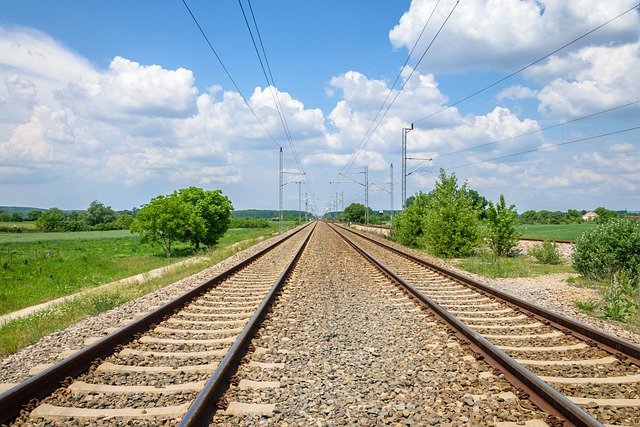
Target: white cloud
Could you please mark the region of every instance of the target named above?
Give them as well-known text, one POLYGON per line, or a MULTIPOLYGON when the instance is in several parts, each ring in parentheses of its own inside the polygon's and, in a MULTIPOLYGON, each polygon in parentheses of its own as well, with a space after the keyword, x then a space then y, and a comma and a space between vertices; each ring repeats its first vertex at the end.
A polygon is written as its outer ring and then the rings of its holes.
MULTIPOLYGON (((638 3, 634 0, 604 2, 597 0, 555 1, 543 2, 532 0, 519 1, 483 0, 469 0, 460 2, 434 44, 425 61, 430 70, 467 70, 471 67, 508 70, 523 66, 602 24, 638 3)), ((436 4, 436 0, 413 0, 410 9, 402 17, 399 24, 388 34, 394 47, 411 49, 436 4)), ((627 42, 637 40, 637 31, 640 20, 636 13, 631 12, 609 24, 590 36, 588 43, 607 43, 613 38, 627 42)), ((440 3, 418 47, 417 52, 423 52, 456 2, 451 0, 440 3)))
POLYGON ((561 77, 556 78, 540 90, 538 96, 540 103, 539 109, 546 117, 577 117, 620 105, 640 99, 640 82, 636 75, 640 67, 640 41, 632 44, 610 47, 588 47, 563 58, 556 58, 548 64, 537 67, 532 71, 532 75, 541 74, 551 74, 550 68, 557 72, 562 70, 561 77))
POLYGON ((497 96, 498 101, 502 101, 505 99, 520 100, 524 99, 533 98, 537 96, 538 91, 534 90, 530 88, 519 85, 515 85, 502 90, 497 96))

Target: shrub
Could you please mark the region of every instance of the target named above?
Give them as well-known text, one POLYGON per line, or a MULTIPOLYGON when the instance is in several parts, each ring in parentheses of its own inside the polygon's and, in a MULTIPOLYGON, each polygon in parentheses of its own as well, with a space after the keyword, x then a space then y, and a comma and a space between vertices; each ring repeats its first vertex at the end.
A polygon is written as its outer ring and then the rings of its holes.
POLYGON ((229 228, 235 229, 242 228, 269 228, 269 222, 265 219, 240 218, 231 218, 229 228))
POLYGON ((515 225, 517 214, 515 205, 506 206, 504 195, 500 194, 500 202, 494 205, 491 201, 487 202, 489 206, 486 210, 486 222, 489 246, 496 257, 504 256, 508 254, 517 246, 521 233, 516 230, 515 225))
POLYGON ((609 318, 624 322, 632 315, 637 312, 636 293, 637 295, 637 282, 636 278, 631 276, 628 273, 622 272, 615 275, 610 283, 602 288, 600 292, 605 302, 602 313, 602 317, 609 318))
POLYGON ((543 243, 536 245, 529 250, 529 255, 533 256, 538 262, 545 264, 550 264, 554 265, 562 263, 562 259, 560 254, 558 250, 557 244, 546 239, 543 243))
POLYGON ((576 242, 573 257, 573 265, 574 269, 588 278, 594 280, 608 279, 612 283, 615 276, 623 272, 628 277, 634 278, 637 286, 640 264, 640 221, 629 219, 615 219, 603 224, 600 224, 593 229, 584 233, 576 242))

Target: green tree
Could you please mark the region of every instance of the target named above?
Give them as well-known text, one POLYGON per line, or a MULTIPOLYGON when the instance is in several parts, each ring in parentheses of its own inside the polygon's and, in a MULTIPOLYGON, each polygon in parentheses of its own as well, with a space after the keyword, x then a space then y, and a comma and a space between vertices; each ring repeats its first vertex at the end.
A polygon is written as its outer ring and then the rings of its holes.
POLYGON ((364 205, 359 203, 352 203, 345 208, 343 212, 344 219, 347 221, 364 224, 366 219, 366 209, 364 205))
POLYGON ((522 224, 536 224, 537 222, 537 212, 534 210, 528 210, 524 212, 520 215, 520 220, 522 224))
POLYGON ((63 228, 63 224, 65 220, 65 216, 63 211, 58 208, 51 208, 44 212, 40 216, 35 223, 36 228, 42 231, 48 232, 55 231, 59 231, 63 228))
POLYGON ((100 224, 108 223, 116 221, 116 214, 110 206, 106 206, 102 203, 96 200, 94 200, 87 209, 86 214, 83 219, 88 225, 93 226, 100 224))
POLYGON ((13 212, 11 215, 11 221, 14 222, 22 222, 23 220, 23 215, 19 212, 13 212))
POLYGON ((184 240, 186 231, 188 227, 189 213, 187 204, 182 201, 175 191, 173 194, 166 196, 158 196, 154 198, 147 204, 142 206, 130 228, 131 232, 136 232, 141 234, 143 242, 155 244, 159 245, 164 251, 168 258, 172 255, 171 249, 174 242, 184 240))
POLYGON ((141 234, 144 242, 157 244, 163 248, 167 256, 171 256, 171 248, 174 242, 179 241, 192 243, 197 251, 201 244, 209 246, 214 245, 227 230, 230 222, 230 213, 233 208, 229 199, 218 190, 212 191, 205 191, 196 187, 191 187, 175 191, 169 195, 156 197, 138 211, 135 220, 131 223, 130 230, 141 234))
POLYGON ((489 202, 475 190, 471 189, 468 189, 468 193, 473 207, 478 213, 479 219, 486 219, 486 209, 489 202))
POLYGON ((408 247, 417 248, 424 244, 424 218, 426 214, 426 208, 429 197, 427 194, 420 192, 408 198, 411 202, 403 211, 394 216, 393 221, 393 227, 394 239, 399 243, 408 247))
POLYGON ((25 219, 27 221, 35 221, 42 215, 42 211, 38 210, 32 210, 27 213, 25 219))
POLYGON ((132 215, 125 213, 121 214, 120 214, 114 223, 114 227, 118 229, 124 230, 129 229, 134 219, 132 215))
POLYGON ((567 223, 578 223, 582 222, 582 214, 578 211, 574 209, 568 209, 566 216, 567 223))
POLYGON ((429 199, 427 204, 424 228, 424 234, 425 246, 434 254, 445 257, 459 257, 468 256, 479 241, 478 212, 473 206, 468 190, 466 181, 460 189, 454 172, 448 177, 444 169, 440 169, 439 180, 435 184, 435 188, 431 193, 433 197, 429 199))
POLYGON ((501 193, 499 203, 495 205, 489 200, 486 212, 486 221, 488 238, 490 247, 496 257, 505 256, 517 245, 521 234, 517 232, 515 226, 517 215, 517 211, 515 205, 506 206, 504 195, 501 193))
POLYGON ((178 190, 178 195, 184 203, 188 205, 189 212, 188 225, 185 235, 186 241, 193 243, 196 250, 200 250, 200 244, 211 246, 215 245, 229 228, 231 212, 233 208, 231 201, 218 190, 205 190, 195 187, 178 190))
POLYGON ((597 225, 594 229, 587 231, 576 241, 572 261, 573 266, 578 272, 591 279, 607 279, 612 282, 617 274, 624 274, 628 277, 635 277, 637 285, 640 274, 640 221, 632 219, 618 219, 597 225))
POLYGON ((599 215, 598 216, 597 221, 599 223, 606 223, 610 221, 611 220, 619 219, 620 217, 618 213, 614 211, 607 209, 603 207, 599 207, 594 210, 594 212, 599 215))

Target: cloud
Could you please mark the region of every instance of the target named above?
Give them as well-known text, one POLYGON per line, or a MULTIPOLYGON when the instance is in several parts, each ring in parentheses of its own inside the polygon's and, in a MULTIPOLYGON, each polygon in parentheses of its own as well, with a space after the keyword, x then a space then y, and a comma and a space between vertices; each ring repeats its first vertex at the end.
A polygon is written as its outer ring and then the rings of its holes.
POLYGON ((640 68, 640 41, 620 46, 606 47, 586 47, 564 58, 554 58, 546 64, 534 68, 531 73, 534 76, 555 74, 560 75, 542 88, 538 94, 540 112, 546 117, 577 117, 620 105, 640 99, 640 82, 635 75, 640 68))
MULTIPOLYGON (((543 2, 531 0, 520 1, 480 0, 470 0, 459 3, 426 57, 425 66, 437 72, 476 69, 494 69, 511 71, 543 56, 600 25, 637 4, 634 0, 611 2, 588 0, 543 2)), ((410 9, 402 17, 399 23, 388 33, 394 47, 411 49, 436 5, 436 0, 413 0, 410 9)), ((609 43, 612 38, 627 43, 637 40, 637 30, 640 20, 637 13, 631 12, 618 19, 589 36, 588 43, 595 44, 609 43)), ((451 0, 439 4, 417 48, 417 52, 423 52, 455 4, 451 0)))
POLYGON ((157 65, 143 66, 137 63, 117 56, 111 63, 108 71, 102 74, 95 80, 86 80, 80 83, 70 82, 65 88, 55 91, 55 97, 61 104, 79 113, 92 114, 95 119, 136 121, 141 117, 185 118, 195 113, 198 90, 194 85, 194 78, 192 72, 182 68, 175 70, 166 70, 157 65))

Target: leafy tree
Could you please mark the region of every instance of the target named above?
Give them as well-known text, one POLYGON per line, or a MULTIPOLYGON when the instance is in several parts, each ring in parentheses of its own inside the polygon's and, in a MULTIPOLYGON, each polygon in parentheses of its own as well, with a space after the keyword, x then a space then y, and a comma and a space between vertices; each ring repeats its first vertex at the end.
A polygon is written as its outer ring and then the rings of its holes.
POLYGON ((141 233, 144 242, 158 244, 163 248, 167 256, 171 256, 171 245, 177 241, 193 243, 196 250, 203 244, 209 246, 214 245, 227 230, 230 222, 230 213, 233 208, 229 199, 218 190, 208 192, 194 186, 171 193, 166 196, 159 196, 152 199, 150 203, 145 205, 137 212, 136 219, 131 223, 130 231, 141 233))
POLYGON ((32 210, 27 213, 25 219, 27 221, 35 221, 42 215, 42 211, 38 210, 32 210))
POLYGON ((184 203, 188 205, 189 214, 188 225, 185 235, 186 240, 193 243, 196 250, 200 249, 200 244, 211 246, 215 245, 228 229, 230 222, 230 215, 233 208, 231 201, 218 190, 210 190, 206 191, 200 188, 194 187, 178 190, 178 195, 184 203))
POLYGON ((131 232, 137 232, 141 234, 143 243, 150 243, 159 245, 164 251, 167 257, 172 256, 171 248, 174 242, 184 240, 188 224, 189 213, 187 205, 182 201, 175 191, 173 194, 166 196, 158 196, 154 198, 148 204, 143 205, 130 227, 131 232))
POLYGON ((485 219, 487 214, 486 213, 486 209, 489 202, 475 190, 471 189, 468 189, 468 193, 472 203, 474 209, 479 212, 479 219, 485 219))
POLYGON ((23 220, 23 215, 19 212, 13 212, 11 215, 11 221, 14 222, 22 222, 23 220))
POLYGON ((578 272, 591 279, 607 279, 613 282, 615 275, 622 274, 628 277, 635 277, 637 285, 640 272, 640 221, 632 219, 622 219, 618 218, 597 226, 583 234, 576 242, 572 259, 573 266, 578 272))
POLYGON ((129 214, 125 213, 121 214, 120 214, 114 223, 114 227, 117 229, 125 230, 130 228, 131 225, 134 220, 133 216, 129 214))
POLYGON ((364 205, 359 203, 352 203, 345 208, 343 212, 344 218, 346 220, 352 222, 364 224, 366 219, 366 209, 364 205))
POLYGON ((460 189, 454 172, 448 177, 444 169, 440 169, 439 180, 435 184, 435 188, 432 192, 432 197, 428 200, 424 228, 424 236, 425 246, 436 255, 446 257, 457 257, 468 256, 479 240, 478 213, 474 208, 468 190, 466 181, 460 189))
POLYGON ((11 215, 7 212, 3 210, 0 210, 0 221, 3 222, 10 222, 11 220, 11 215))
POLYGON ((578 223, 582 222, 582 214, 578 211, 574 209, 568 209, 568 210, 565 216, 567 223, 578 223))
POLYGON ((54 231, 58 231, 62 229, 65 218, 64 212, 58 208, 52 208, 42 213, 35 223, 36 228, 42 231, 49 232, 54 231))
POLYGON ((520 220, 522 224, 533 224, 537 223, 537 212, 534 210, 528 210, 524 212, 520 215, 520 220))
POLYGON ((611 220, 619 219, 620 217, 617 212, 607 209, 603 207, 599 207, 594 210, 594 212, 599 215, 598 216, 597 221, 599 223, 606 223, 610 221, 611 220))
POLYGON ((413 196, 409 197, 407 201, 412 200, 403 211, 394 216, 393 221, 394 238, 399 243, 408 247, 417 248, 421 246, 424 242, 424 217, 426 214, 426 208, 429 197, 427 194, 420 192, 413 196))
POLYGON ((106 206, 100 202, 96 200, 94 200, 87 209, 86 214, 83 219, 88 225, 93 226, 100 224, 108 223, 116 221, 116 214, 110 206, 106 206))
POLYGON ((501 193, 499 203, 495 205, 489 200, 486 212, 487 219, 486 221, 489 240, 489 245, 496 257, 507 255, 518 243, 519 237, 522 235, 516 231, 515 224, 517 215, 517 211, 515 205, 506 206, 504 195, 501 193))

